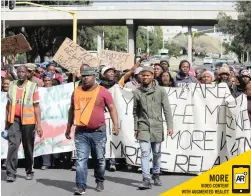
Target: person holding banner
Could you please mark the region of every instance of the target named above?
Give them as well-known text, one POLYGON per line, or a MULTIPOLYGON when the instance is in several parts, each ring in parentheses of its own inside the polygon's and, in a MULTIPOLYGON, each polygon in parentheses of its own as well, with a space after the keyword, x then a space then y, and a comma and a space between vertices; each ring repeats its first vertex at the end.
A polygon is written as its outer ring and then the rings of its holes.
POLYGON ((61 75, 57 73, 56 72, 56 68, 55 64, 51 63, 46 66, 47 72, 51 72, 53 76, 53 79, 57 79, 59 81, 59 85, 60 83, 61 85, 63 80, 61 75))
POLYGON ((67 129, 65 135, 67 139, 71 139, 70 133, 73 122, 76 127, 75 132, 75 143, 77 155, 76 168, 76 180, 77 190, 75 191, 75 195, 80 195, 84 194, 87 186, 87 178, 88 168, 87 164, 90 152, 95 163, 94 174, 97 183, 96 190, 99 192, 104 190, 105 158, 105 151, 107 138, 106 135, 106 128, 104 112, 106 106, 110 113, 111 118, 113 122, 113 135, 118 135, 119 134, 117 109, 116 108, 112 97, 109 91, 96 83, 96 73, 94 69, 90 67, 87 67, 81 71, 82 81, 82 85, 75 88, 72 97, 71 105, 69 111, 67 129))
POLYGON ((174 77, 174 82, 177 87, 179 85, 177 84, 184 83, 196 83, 198 82, 196 78, 189 73, 191 70, 191 66, 189 62, 190 61, 184 60, 182 60, 179 65, 179 71, 175 78, 174 77))
MULTIPOLYGON (((50 168, 52 164, 51 158, 53 157, 54 161, 54 163, 57 162, 60 156, 60 154, 58 153, 54 154, 48 154, 42 155, 42 158, 43 164, 41 168, 41 170, 46 170, 50 168)), ((53 83, 53 76, 51 72, 44 72, 42 76, 43 81, 44 85, 43 87, 48 88, 54 86, 53 83)))
POLYGON ((35 65, 31 63, 27 63, 25 66, 27 67, 28 71, 28 80, 30 80, 30 81, 35 83, 39 86, 37 87, 42 87, 43 85, 43 81, 35 76, 36 65, 35 67, 35 65))
POLYGON ((134 120, 135 138, 139 141, 141 152, 141 165, 142 169, 143 181, 139 186, 139 190, 149 189, 151 188, 150 175, 150 152, 153 151, 153 174, 152 178, 154 181, 154 185, 161 186, 162 184, 159 177, 160 172, 161 156, 161 144, 164 140, 164 135, 162 113, 162 109, 164 112, 167 127, 167 131, 168 135, 173 135, 173 126, 172 113, 167 94, 164 88, 160 87, 157 82, 154 78, 154 69, 151 67, 143 67, 143 70, 141 71, 142 77, 142 86, 134 91, 134 101, 133 112, 134 120))
POLYGON ((7 175, 7 182, 14 182, 16 179, 16 173, 18 161, 18 149, 22 139, 23 144, 26 166, 26 180, 32 180, 34 175, 33 168, 33 154, 34 146, 35 134, 34 130, 36 129, 38 135, 42 137, 41 121, 40 116, 39 97, 38 93, 37 84, 32 82, 28 80, 28 67, 22 65, 17 68, 17 72, 18 80, 11 83, 10 88, 7 94, 8 101, 6 108, 6 123, 5 127, 8 131, 8 149, 6 165, 7 175))
MULTIPOLYGON (((101 76, 102 78, 99 84, 107 89, 108 89, 112 88, 114 85, 118 85, 124 87, 125 85, 125 81, 127 81, 133 74, 136 70, 141 64, 141 62, 145 60, 147 58, 145 54, 131 69, 122 76, 118 82, 116 82, 115 77, 115 68, 114 68, 110 66, 102 66, 101 72, 101 76)), ((109 158, 109 171, 113 172, 116 171, 116 160, 115 158, 111 158, 110 160, 109 158)))

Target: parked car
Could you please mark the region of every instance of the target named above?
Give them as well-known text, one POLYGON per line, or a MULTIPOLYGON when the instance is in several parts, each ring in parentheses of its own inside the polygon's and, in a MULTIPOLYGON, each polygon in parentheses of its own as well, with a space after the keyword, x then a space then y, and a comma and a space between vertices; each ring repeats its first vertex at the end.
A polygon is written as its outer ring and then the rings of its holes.
POLYGON ((203 59, 203 63, 206 64, 212 64, 213 63, 213 59, 210 57, 206 57, 203 59))

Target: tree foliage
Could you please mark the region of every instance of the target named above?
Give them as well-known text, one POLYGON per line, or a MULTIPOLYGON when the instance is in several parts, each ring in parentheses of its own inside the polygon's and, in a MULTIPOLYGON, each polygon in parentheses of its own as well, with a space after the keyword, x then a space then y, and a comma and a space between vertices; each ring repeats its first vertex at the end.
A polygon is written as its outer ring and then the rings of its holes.
POLYGON ((245 51, 250 51, 251 49, 251 2, 249 1, 239 1, 237 2, 236 3, 236 11, 238 12, 238 16, 237 20, 233 20, 231 16, 226 15, 225 13, 220 13, 218 16, 218 24, 217 26, 219 30, 220 31, 224 33, 229 34, 234 36, 234 41, 233 39, 232 46, 228 49, 230 49, 238 54, 240 54, 245 51), (237 48, 242 51, 237 52, 237 48))
POLYGON ((108 48, 110 50, 122 51, 126 52, 127 50, 127 27, 125 26, 106 26, 103 28, 104 32, 104 48, 108 48))
POLYGON ((7 35, 9 36, 18 34, 22 33, 30 44, 32 49, 31 51, 27 52, 27 61, 32 62, 34 62, 37 57, 38 56, 39 56, 41 61, 44 61, 44 57, 45 57, 47 53, 53 54, 57 49, 65 38, 66 37, 72 37, 72 28, 66 27, 49 26, 45 26, 35 27, 31 26, 29 27, 22 27, 8 28, 7 31, 7 35))
MULTIPOLYGON (((153 27, 153 28, 149 30, 149 43, 150 53, 151 55, 155 55, 158 54, 158 50, 162 48, 163 32, 161 28, 162 27, 156 26, 158 27, 153 27)), ((139 27, 137 32, 136 39, 136 48, 141 48, 142 53, 146 53, 147 51, 147 28, 143 27, 139 27)))
POLYGON ((183 49, 184 48, 180 45, 174 42, 170 41, 171 42, 166 42, 165 44, 165 48, 169 50, 169 56, 176 56, 174 57, 180 56, 180 53, 183 49))

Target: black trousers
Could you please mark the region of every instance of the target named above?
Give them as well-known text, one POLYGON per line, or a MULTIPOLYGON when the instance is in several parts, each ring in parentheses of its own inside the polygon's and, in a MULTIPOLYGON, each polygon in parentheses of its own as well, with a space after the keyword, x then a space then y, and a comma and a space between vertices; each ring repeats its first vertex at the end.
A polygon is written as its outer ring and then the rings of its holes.
POLYGON ((21 119, 15 117, 14 122, 9 128, 8 131, 8 135, 9 139, 8 144, 8 151, 7 156, 6 167, 7 175, 10 176, 15 177, 17 168, 18 160, 18 151, 21 141, 22 141, 24 152, 25 157, 25 161, 26 173, 29 174, 33 173, 33 153, 34 149, 35 131, 35 126, 34 124, 28 125, 22 125, 21 123, 21 119))

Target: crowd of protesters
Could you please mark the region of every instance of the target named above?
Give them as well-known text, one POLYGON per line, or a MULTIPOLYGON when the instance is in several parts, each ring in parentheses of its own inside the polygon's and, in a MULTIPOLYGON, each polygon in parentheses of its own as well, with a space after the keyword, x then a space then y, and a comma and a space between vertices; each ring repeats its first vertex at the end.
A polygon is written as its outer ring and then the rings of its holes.
MULTIPOLYGON (((169 70, 170 65, 168 59, 161 59, 160 63, 156 63, 152 65, 144 66, 143 62, 147 58, 142 56, 131 69, 122 71, 117 70, 113 67, 106 65, 102 65, 98 68, 94 69, 85 64, 80 67, 80 73, 69 74, 67 81, 63 79, 65 74, 62 69, 52 62, 48 62, 37 65, 30 63, 25 64, 18 67, 18 72, 12 65, 6 65, 2 66, 1 77, 2 84, 1 89, 2 92, 8 92, 12 82, 25 76, 27 70, 27 80, 35 84, 39 87, 49 88, 50 87, 63 84, 67 82, 75 82, 75 87, 74 96, 78 96, 83 91, 97 88, 106 89, 99 92, 104 99, 104 112, 108 109, 113 118, 114 124, 117 124, 116 113, 114 109, 114 104, 109 94, 107 94, 108 90, 116 85, 130 89, 134 92, 135 97, 134 106, 134 120, 143 117, 138 112, 139 109, 143 113, 147 111, 150 105, 142 103, 145 108, 137 108, 140 101, 139 96, 149 96, 144 92, 151 92, 161 98, 161 102, 166 103, 161 107, 156 105, 154 114, 164 110, 166 120, 168 129, 168 134, 172 134, 172 121, 169 103, 163 94, 163 87, 177 87, 182 83, 218 84, 223 82, 227 84, 232 94, 235 98, 244 93, 247 95, 248 103, 248 110, 249 118, 251 118, 251 85, 250 81, 251 77, 249 70, 241 70, 237 73, 234 68, 226 64, 221 64, 214 72, 208 71, 202 68, 197 68, 193 71, 190 63, 186 60, 182 60, 178 66, 179 70, 175 73, 169 70)), ((57 165, 58 162, 67 160, 67 164, 72 164, 71 158, 71 153, 60 153, 62 154, 44 155, 40 157, 42 164, 41 169, 45 170, 57 165)), ((143 181, 139 188, 144 189, 151 188, 149 178, 150 174, 148 170, 148 153, 149 143, 140 142, 142 154, 142 165, 143 181)), ((160 159, 160 154, 161 130, 159 130, 160 135, 155 135, 155 144, 152 146, 156 163, 154 170, 156 172, 153 176, 154 184, 159 187, 161 184, 159 177, 160 169, 158 163, 160 159)), ((86 177, 83 180, 80 173, 84 171, 83 164, 89 156, 85 157, 79 152, 77 152, 77 158, 81 157, 82 162, 76 161, 76 165, 73 162, 72 169, 77 169, 77 180, 80 184, 78 193, 82 193, 85 191, 86 177)), ((17 163, 10 163, 3 160, 2 166, 7 167, 7 175, 10 174, 7 180, 11 181, 15 181, 15 170, 14 165, 17 163)), ((97 169, 97 191, 102 191, 104 188, 103 184, 104 170, 103 165, 104 160, 102 160, 102 168, 97 169)), ((108 169, 113 172, 117 170, 116 166, 122 163, 113 158, 107 159, 108 165, 108 169)), ((141 141, 153 136, 142 135, 135 127, 135 137, 141 141)), ((101 129, 103 121, 102 115, 100 117, 94 116, 90 116, 90 121, 96 118, 101 119, 100 126, 92 129, 101 129)), ((73 118, 68 123, 66 136, 69 140, 70 129, 73 123, 73 118)), ((32 179, 31 168, 27 168, 27 179, 32 179)), ((73 97, 71 107, 73 113, 76 106, 73 97)), ((31 149, 27 148, 27 151, 31 157, 31 149)), ((10 121, 15 121, 14 117, 10 117, 10 121)), ((114 130, 114 134, 118 135, 118 130, 114 130)), ((29 167, 34 163, 30 161, 29 167)), ((83 137, 80 133, 79 138, 83 137)), ((75 142, 78 146, 82 145, 75 142)), ((137 120, 135 125, 137 128, 137 120)), ((18 122, 22 124, 26 122, 18 122)), ((102 108, 99 109, 102 113, 102 108)), ((92 150, 95 150, 94 146, 92 150)))

